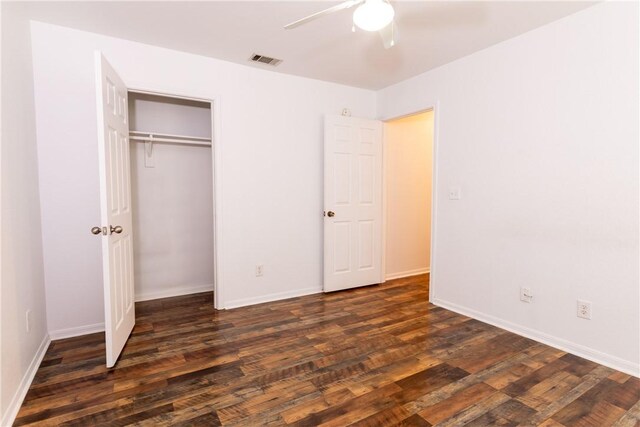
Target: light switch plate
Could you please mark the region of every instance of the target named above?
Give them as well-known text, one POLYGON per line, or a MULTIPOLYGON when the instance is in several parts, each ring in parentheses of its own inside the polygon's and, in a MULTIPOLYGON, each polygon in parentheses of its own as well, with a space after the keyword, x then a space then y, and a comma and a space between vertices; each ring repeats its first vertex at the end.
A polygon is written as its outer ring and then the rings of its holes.
POLYGON ((461 191, 460 187, 454 186, 453 187, 449 187, 449 200, 460 200, 461 196, 461 191))

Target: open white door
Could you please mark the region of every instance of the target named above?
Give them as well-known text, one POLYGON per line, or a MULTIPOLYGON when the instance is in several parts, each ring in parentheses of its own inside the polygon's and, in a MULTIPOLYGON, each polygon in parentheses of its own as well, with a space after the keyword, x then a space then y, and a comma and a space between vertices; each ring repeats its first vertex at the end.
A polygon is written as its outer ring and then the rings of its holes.
POLYGON ((324 291, 327 292, 380 283, 382 279, 382 124, 378 121, 339 116, 325 116, 324 155, 324 291))
POLYGON ((94 228, 94 233, 102 234, 103 244, 103 266, 106 344, 106 363, 108 367, 114 366, 135 324, 132 239, 132 213, 131 209, 129 143, 127 88, 114 70, 100 53, 96 51, 96 77, 101 208, 102 228, 94 228))

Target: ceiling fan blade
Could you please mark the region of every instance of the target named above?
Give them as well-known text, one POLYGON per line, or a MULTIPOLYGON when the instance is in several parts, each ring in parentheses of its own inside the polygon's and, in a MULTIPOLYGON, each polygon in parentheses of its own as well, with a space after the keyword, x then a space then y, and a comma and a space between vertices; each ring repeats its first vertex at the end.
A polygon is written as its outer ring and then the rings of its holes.
POLYGON ((364 0, 348 0, 344 2, 324 10, 318 12, 288 24, 283 27, 286 29, 292 29, 311 21, 326 15, 342 10, 350 8, 364 2, 364 0))
POLYGON ((393 47, 397 42, 397 38, 398 34, 397 30, 397 26, 394 19, 390 24, 380 30, 379 31, 385 49, 389 49, 393 47))

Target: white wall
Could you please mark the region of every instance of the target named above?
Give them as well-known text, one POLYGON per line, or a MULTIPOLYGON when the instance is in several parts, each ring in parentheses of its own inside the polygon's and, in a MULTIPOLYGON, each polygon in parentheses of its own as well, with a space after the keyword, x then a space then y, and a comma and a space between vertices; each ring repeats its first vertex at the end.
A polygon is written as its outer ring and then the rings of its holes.
POLYGON ((2 10, 2 101, 1 210, 1 279, 0 336, 1 355, 0 378, 0 425, 5 426, 11 423, 23 399, 31 379, 48 344, 44 290, 36 144, 31 53, 29 23, 12 4, 4 2, 0 6, 2 10), (26 331, 26 310, 30 310, 30 332, 26 331))
MULTIPOLYGON (((158 143, 154 144, 151 153, 153 167, 145 167, 145 142, 131 142, 131 155, 132 200, 134 233, 134 279, 136 300, 146 300, 213 290, 214 279, 212 149, 208 147, 158 143)), ((208 104, 163 100, 129 93, 130 130, 136 130, 211 138, 211 110, 208 104)))
POLYGON ((385 142, 386 227, 385 234, 385 275, 387 279, 399 278, 428 272, 430 262, 432 161, 433 139, 433 110, 387 122, 384 124, 385 142))
POLYGON ((324 113, 338 113, 345 107, 350 108, 354 116, 371 117, 375 116, 375 92, 265 71, 213 59, 35 22, 32 27, 45 269, 49 330, 56 336, 81 333, 99 329, 103 321, 103 311, 100 239, 90 234, 88 230, 99 222, 99 209, 93 51, 99 48, 129 86, 161 89, 165 92, 217 98, 220 117, 216 155, 220 155, 222 192, 219 223, 223 231, 218 269, 225 288, 224 302, 226 306, 237 306, 259 301, 321 291, 322 270, 322 126, 324 113), (255 264, 264 264, 264 277, 255 277, 255 264), (69 306, 70 299, 84 303, 69 306))
POLYGON ((433 302, 508 328, 638 375, 640 368, 639 252, 638 248, 639 186, 638 157, 639 135, 638 2, 606 2, 378 92, 379 117, 387 119, 436 105, 436 179, 435 252, 437 256, 432 267, 433 302), (593 319, 585 321, 576 317, 576 299, 593 301, 593 319), (519 302, 519 287, 530 286, 534 296, 532 304, 519 302), (448 187, 460 185, 463 199, 451 202, 447 197, 448 187))

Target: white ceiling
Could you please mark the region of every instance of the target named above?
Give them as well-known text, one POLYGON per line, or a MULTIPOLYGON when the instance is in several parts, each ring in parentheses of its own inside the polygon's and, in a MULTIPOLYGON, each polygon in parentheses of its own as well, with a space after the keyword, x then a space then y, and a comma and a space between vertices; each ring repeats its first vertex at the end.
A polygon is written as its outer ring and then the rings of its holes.
POLYGON ((352 9, 326 16, 293 30, 284 30, 283 25, 338 3, 333 1, 253 1, 167 2, 146 1, 142 2, 46 2, 25 4, 32 19, 102 34, 281 72, 370 89, 380 89, 586 8, 595 2, 569 1, 393 1, 399 31, 398 45, 388 50, 383 49, 378 33, 351 32, 352 9), (283 63, 276 67, 247 62, 252 52, 283 59, 283 63))

